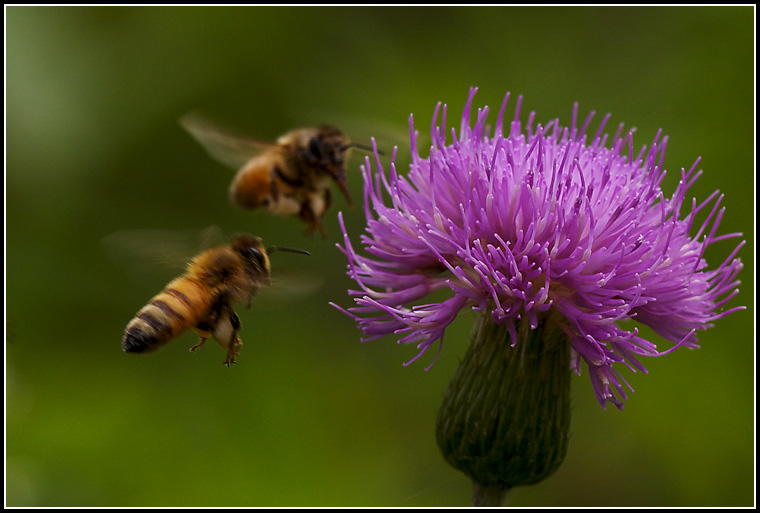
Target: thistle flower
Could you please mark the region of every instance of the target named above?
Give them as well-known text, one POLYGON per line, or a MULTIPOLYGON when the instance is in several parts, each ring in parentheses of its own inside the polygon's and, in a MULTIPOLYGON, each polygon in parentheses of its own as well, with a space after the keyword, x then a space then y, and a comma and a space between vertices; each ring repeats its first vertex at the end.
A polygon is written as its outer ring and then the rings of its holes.
MULTIPOLYGON (((622 123, 612 138, 602 132, 610 116, 606 115, 591 139, 587 134, 594 112, 579 125, 577 103, 569 127, 561 127, 558 120, 534 126, 535 113, 530 114, 524 131, 519 120, 522 97, 518 98, 513 120, 505 131, 504 116, 509 93, 503 101, 492 136, 486 122, 488 107, 478 108, 473 127, 469 116, 476 88, 472 88, 457 133, 453 128, 447 141, 446 106, 436 108, 431 128, 432 142, 428 158, 422 158, 417 149, 417 135, 410 115, 412 160, 406 176, 397 173, 394 154, 387 175, 376 152, 376 171, 367 157, 363 167, 366 228, 361 240, 368 257, 355 251, 341 218, 349 275, 360 289, 348 291, 357 305, 342 310, 356 320, 366 341, 392 334, 399 335, 398 343, 416 343, 419 351, 410 364, 438 343, 434 362, 442 348, 445 329, 464 308, 482 313, 471 350, 498 336, 508 341, 501 352, 535 342, 538 331, 555 340, 560 356, 552 360, 553 372, 582 371, 582 361, 587 367, 596 396, 603 409, 608 401, 622 409, 630 388, 616 367, 620 365, 646 372, 638 357, 664 355, 680 347, 698 348, 696 332, 742 307, 720 310, 736 294, 741 263, 737 256, 742 241, 718 267, 710 270, 703 256, 707 246, 742 234, 716 234, 724 212, 718 190, 702 202, 687 199, 687 192, 701 173, 695 165, 681 171, 681 179, 670 199, 660 189, 667 138, 658 133, 650 146, 634 153, 633 130, 624 132, 622 123), (664 351, 644 338, 628 319, 647 325, 673 345, 664 351), (449 296, 438 303, 424 303, 425 296, 441 289, 449 296)), ((516 379, 506 362, 494 364, 497 353, 464 358, 484 368, 480 387, 494 387, 494 379, 516 379)), ((461 377, 462 383, 448 392, 441 411, 466 407, 469 414, 478 391, 463 392, 461 387, 473 387, 471 378, 461 377), (448 398, 466 395, 457 407, 448 398)), ((541 412, 531 422, 539 426, 549 416, 563 416, 551 443, 565 444, 569 415, 563 406, 541 412)), ((548 469, 522 479, 491 479, 499 489, 534 482, 555 469, 565 452, 561 448, 558 461, 537 465, 548 469)), ((544 395, 568 402, 565 384, 544 395)), ((507 391, 484 406, 489 412, 511 397, 507 391)), ((448 422, 443 413, 439 414, 439 446, 442 426, 448 422)), ((494 424, 488 438, 504 425, 503 419, 494 424)), ((454 445, 471 443, 462 440, 461 425, 454 445)), ((461 375, 477 376, 479 371, 460 371, 461 375)), ((540 366, 542 350, 533 354, 540 366)), ((508 457, 516 461, 513 447, 508 457)))
POLYGON ((360 256, 352 246, 341 218, 350 276, 362 290, 349 292, 358 304, 347 311, 359 324, 367 341, 391 334, 405 334, 398 343, 418 343, 417 359, 438 341, 441 348, 445 329, 464 307, 488 313, 494 322, 506 326, 514 346, 517 340, 517 321, 525 317, 535 329, 538 314, 554 309, 564 317, 561 326, 572 343, 572 369, 580 375, 582 359, 588 366, 596 397, 603 407, 608 401, 622 408, 626 396, 623 378, 612 365, 625 362, 631 369, 645 370, 636 357, 664 355, 679 346, 698 347, 695 332, 712 326, 712 322, 744 307, 718 310, 738 292, 736 277, 743 264, 736 256, 742 241, 716 269, 708 270, 703 255, 707 246, 740 233, 716 235, 725 208, 718 209, 723 198, 717 190, 700 204, 693 198, 689 212, 681 219, 688 189, 702 173, 695 166, 681 172, 681 180, 669 200, 658 187, 666 173, 662 166, 667 139, 658 133, 648 151, 646 146, 633 156, 633 129, 622 136, 622 123, 607 148, 607 135, 601 134, 610 114, 606 116, 589 144, 585 133, 594 112, 578 128, 576 103, 570 128, 562 128, 557 120, 533 128, 535 113, 530 113, 525 136, 519 123, 520 98, 507 136, 501 131, 508 93, 501 108, 493 137, 487 134, 487 107, 478 110, 475 126, 470 128, 470 108, 476 88, 472 88, 463 114, 458 138, 452 129, 453 142, 445 142, 446 106, 443 110, 443 126, 437 126, 440 103, 434 114, 430 158, 421 159, 416 147, 416 135, 410 115, 412 160, 407 177, 399 175, 392 161, 388 180, 378 157, 375 174, 368 158, 363 168, 367 235, 361 236, 367 252, 376 258, 360 256), (618 325, 625 319, 635 319, 676 345, 661 353, 653 343, 640 337, 637 329, 627 330, 618 325), (452 296, 439 304, 413 305, 434 290, 449 288, 452 296), (710 211, 693 237, 689 235, 699 212, 710 211), (391 205, 384 204, 383 190, 389 195, 391 205))

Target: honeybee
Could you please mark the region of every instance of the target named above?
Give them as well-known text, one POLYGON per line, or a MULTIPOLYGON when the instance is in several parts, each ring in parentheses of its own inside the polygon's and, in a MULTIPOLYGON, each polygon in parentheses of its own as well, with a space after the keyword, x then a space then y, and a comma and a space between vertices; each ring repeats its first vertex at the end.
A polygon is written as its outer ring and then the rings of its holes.
POLYGON ((228 366, 234 363, 242 343, 238 333, 242 325, 233 307, 237 304, 247 302, 248 309, 260 287, 271 283, 269 254, 275 251, 286 251, 305 254, 310 254, 303 250, 275 246, 265 249, 260 238, 245 234, 235 236, 230 244, 213 247, 194 257, 187 265, 185 273, 172 281, 146 304, 127 325, 122 342, 123 351, 139 353, 150 351, 174 339, 187 330, 192 328, 200 337, 200 342, 189 350, 194 351, 203 345, 210 336, 228 351, 224 364, 228 366))
POLYGON ((329 125, 296 129, 282 135, 274 144, 236 135, 213 124, 199 114, 189 114, 180 119, 180 123, 216 160, 238 170, 229 188, 230 201, 240 208, 249 209, 264 208, 271 214, 279 216, 297 216, 307 224, 307 234, 312 235, 318 229, 325 238, 327 234, 321 220, 332 204, 330 184, 335 182, 349 205, 354 206, 346 182, 345 164, 351 148, 357 147, 371 152, 371 148, 350 142, 340 130, 329 125))

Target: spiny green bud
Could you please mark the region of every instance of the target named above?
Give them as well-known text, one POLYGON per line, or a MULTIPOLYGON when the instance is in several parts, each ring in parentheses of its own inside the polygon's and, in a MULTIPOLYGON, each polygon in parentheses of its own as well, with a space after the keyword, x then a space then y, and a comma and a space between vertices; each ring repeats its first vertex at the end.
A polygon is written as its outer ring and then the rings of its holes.
POLYGON ((569 396, 570 386, 570 344, 567 336, 548 313, 538 317, 539 325, 533 330, 525 319, 518 323, 518 339, 513 348, 506 326, 494 323, 488 316, 481 315, 476 323, 472 342, 445 394, 437 419, 437 442, 446 460, 474 480, 473 505, 500 505, 505 492, 515 486, 534 484, 549 476, 559 467, 567 451, 571 413, 569 396))

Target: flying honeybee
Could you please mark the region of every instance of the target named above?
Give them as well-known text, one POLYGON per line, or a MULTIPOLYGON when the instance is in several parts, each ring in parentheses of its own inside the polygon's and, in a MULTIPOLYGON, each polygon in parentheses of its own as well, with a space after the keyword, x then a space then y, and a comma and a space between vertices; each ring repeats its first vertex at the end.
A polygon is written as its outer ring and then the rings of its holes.
POLYGON ((269 213, 280 216, 297 216, 307 224, 307 233, 311 235, 318 229, 326 238, 327 234, 321 220, 332 203, 330 188, 331 183, 335 182, 351 207, 353 203, 346 182, 345 162, 352 147, 372 151, 368 147, 350 142, 340 130, 331 126, 300 128, 286 133, 273 143, 265 142, 237 135, 218 127, 199 114, 188 114, 180 120, 181 125, 217 160, 237 170, 229 190, 232 203, 244 209, 266 208, 269 213))
POLYGON ((270 267, 269 254, 275 251, 285 251, 308 254, 305 250, 277 247, 264 248, 260 239, 246 234, 236 236, 230 244, 214 247, 199 254, 188 263, 185 273, 172 281, 143 307, 127 325, 121 346, 125 352, 147 352, 174 339, 187 330, 192 328, 201 338, 200 342, 191 348, 191 352, 203 345, 208 338, 212 337, 228 351, 224 365, 233 364, 243 342, 238 335, 241 325, 238 317, 233 308, 235 304, 247 302, 248 308, 261 285, 270 285, 270 267))

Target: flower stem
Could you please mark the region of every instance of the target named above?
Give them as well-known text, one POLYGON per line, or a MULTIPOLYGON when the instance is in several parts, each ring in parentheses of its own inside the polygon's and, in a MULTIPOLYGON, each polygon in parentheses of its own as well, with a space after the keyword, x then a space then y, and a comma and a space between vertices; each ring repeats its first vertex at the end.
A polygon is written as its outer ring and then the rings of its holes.
POLYGON ((509 490, 505 490, 500 487, 494 487, 482 486, 473 480, 472 502, 472 506, 477 507, 499 507, 503 505, 504 499, 509 490))
POLYGON ((479 316, 475 326, 473 339, 445 394, 437 419, 437 441, 446 460, 473 480, 473 505, 500 505, 505 491, 515 486, 533 484, 551 475, 561 464, 568 446, 570 419, 570 342, 551 315, 540 316, 537 328, 532 330, 526 320, 520 321, 517 326, 518 340, 513 348, 506 326, 494 323, 489 316, 479 316))

